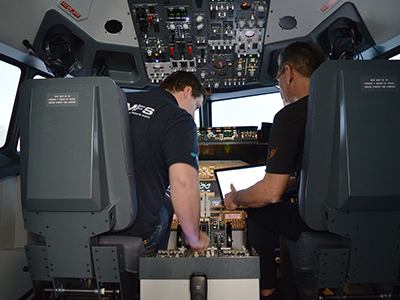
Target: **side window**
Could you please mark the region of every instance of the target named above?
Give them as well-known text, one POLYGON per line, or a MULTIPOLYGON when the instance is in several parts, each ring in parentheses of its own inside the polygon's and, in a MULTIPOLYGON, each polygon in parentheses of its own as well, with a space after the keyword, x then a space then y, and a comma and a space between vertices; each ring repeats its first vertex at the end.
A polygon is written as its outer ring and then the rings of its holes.
POLYGON ((14 103, 21 75, 21 69, 4 61, 0 61, 0 148, 4 146, 6 139, 9 126, 14 103))
POLYGON ((395 55, 389 58, 389 60, 400 60, 400 54, 396 54, 398 55, 395 55))
POLYGON ((279 93, 268 94, 220 101, 212 102, 212 126, 215 127, 244 126, 256 126, 261 127, 262 122, 272 123, 275 115, 279 110, 283 108, 283 102, 279 93))

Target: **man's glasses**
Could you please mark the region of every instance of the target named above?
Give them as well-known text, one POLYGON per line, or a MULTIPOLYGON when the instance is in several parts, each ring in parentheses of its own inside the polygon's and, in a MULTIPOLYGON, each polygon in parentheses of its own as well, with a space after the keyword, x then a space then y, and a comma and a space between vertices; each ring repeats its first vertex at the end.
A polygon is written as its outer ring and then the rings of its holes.
POLYGON ((277 89, 280 89, 279 82, 279 78, 283 73, 285 70, 285 68, 283 68, 278 75, 275 80, 274 84, 277 89))

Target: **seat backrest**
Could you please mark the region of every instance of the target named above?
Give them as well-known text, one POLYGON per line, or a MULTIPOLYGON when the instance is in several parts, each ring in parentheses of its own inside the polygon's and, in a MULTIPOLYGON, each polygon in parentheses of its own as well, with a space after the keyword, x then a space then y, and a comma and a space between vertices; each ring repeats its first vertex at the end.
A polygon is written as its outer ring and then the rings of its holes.
POLYGON ((400 100, 399 61, 380 61, 327 61, 311 77, 306 135, 299 195, 299 207, 301 216, 312 229, 329 231, 347 238, 351 250, 349 266, 349 278, 355 282, 398 282, 397 272, 392 272, 399 267, 399 253, 400 235, 399 229, 400 211, 400 130, 400 100))
POLYGON ((327 61, 312 76, 310 87, 308 117, 306 128, 306 138, 301 177, 300 206, 301 215, 310 227, 317 230, 327 230, 327 219, 321 203, 341 211, 382 210, 400 209, 400 157, 398 151, 400 144, 400 120, 399 116, 400 106, 400 89, 398 75, 400 68, 400 61, 327 61))
POLYGON ((51 277, 87 277, 92 264, 90 256, 90 246, 96 244, 93 238, 105 232, 122 230, 130 226, 136 218, 136 192, 133 166, 132 145, 125 94, 111 79, 104 77, 31 80, 23 83, 20 93, 21 131, 21 197, 26 229, 46 238, 48 259, 52 265, 51 277))

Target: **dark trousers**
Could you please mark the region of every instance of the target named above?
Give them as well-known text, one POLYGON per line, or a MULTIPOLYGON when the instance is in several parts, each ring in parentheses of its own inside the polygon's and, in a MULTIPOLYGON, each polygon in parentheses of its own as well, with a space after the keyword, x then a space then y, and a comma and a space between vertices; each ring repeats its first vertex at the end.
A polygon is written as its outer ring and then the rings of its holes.
POLYGON ((172 221, 174 210, 170 198, 166 196, 164 199, 164 202, 159 212, 158 212, 160 219, 160 223, 157 227, 155 231, 150 239, 144 241, 144 247, 148 250, 152 249, 156 252, 159 250, 163 250, 167 249, 168 245, 171 228, 172 221))
POLYGON ((297 203, 287 202, 278 202, 280 203, 271 204, 261 208, 250 208, 247 210, 248 216, 248 234, 250 245, 256 250, 260 257, 260 271, 261 275, 260 284, 260 289, 271 289, 277 287, 277 280, 276 275, 277 267, 275 261, 275 243, 274 234, 282 236, 290 240, 297 241, 303 231, 311 230, 305 223, 300 216, 297 203))

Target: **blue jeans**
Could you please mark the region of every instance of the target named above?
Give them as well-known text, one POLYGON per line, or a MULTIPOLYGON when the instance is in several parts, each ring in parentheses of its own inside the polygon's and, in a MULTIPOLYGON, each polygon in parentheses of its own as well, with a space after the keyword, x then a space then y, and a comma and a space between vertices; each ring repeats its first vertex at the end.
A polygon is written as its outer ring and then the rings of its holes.
POLYGON ((173 209, 172 204, 169 197, 166 196, 164 203, 160 209, 159 213, 160 219, 160 223, 157 227, 152 236, 148 239, 144 241, 144 247, 148 250, 154 249, 155 251, 167 249, 171 228, 172 219, 173 213, 173 209))

